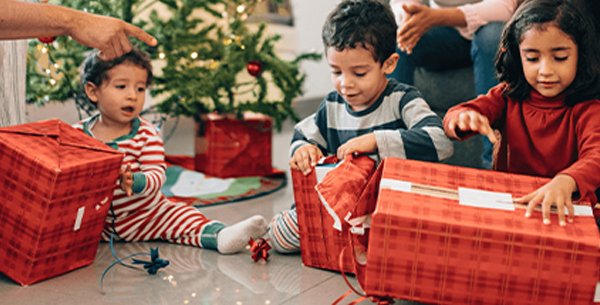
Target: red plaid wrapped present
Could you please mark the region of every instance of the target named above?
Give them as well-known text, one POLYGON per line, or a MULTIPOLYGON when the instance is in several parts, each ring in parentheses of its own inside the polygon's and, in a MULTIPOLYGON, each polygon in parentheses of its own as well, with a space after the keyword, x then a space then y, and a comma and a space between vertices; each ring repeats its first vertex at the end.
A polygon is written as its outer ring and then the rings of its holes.
POLYGON ((0 128, 0 271, 22 285, 27 285, 56 276, 92 263, 95 257, 101 233, 110 205, 115 184, 119 176, 122 156, 119 152, 88 136, 57 119, 21 125, 0 128))
MULTIPOLYGON (((361 236, 361 240, 353 238, 353 250, 362 255, 366 249, 366 265, 363 259, 356 267, 357 277, 367 295, 405 299, 428 303, 455 304, 592 304, 600 268, 599 233, 589 205, 577 205, 575 223, 560 228, 556 213, 551 225, 543 225, 541 212, 534 213, 530 219, 524 217, 525 207, 513 203, 511 199, 522 196, 547 183, 549 179, 406 160, 388 158, 382 163, 361 197, 354 215, 370 215, 370 234, 361 236)), ((369 226, 368 220, 362 223, 369 226)))
MULTIPOLYGON (((354 208, 359 197, 374 171, 375 162, 367 156, 354 157, 349 155, 344 162, 337 164, 337 157, 328 157, 322 164, 315 167, 309 175, 305 176, 299 171, 292 169, 292 176, 300 237, 302 262, 306 266, 331 270, 340 271, 340 265, 339 260, 341 252, 349 243, 348 234, 348 225, 345 219, 347 210, 354 208)), ((354 273, 354 266, 351 256, 345 256, 343 263, 343 271, 354 273)))
POLYGON ((208 175, 222 178, 252 176, 265 176, 273 173, 271 149, 272 145, 271 138, 272 126, 272 119, 265 115, 246 112, 242 120, 238 120, 232 115, 220 115, 213 113, 204 116, 202 122, 197 123, 197 135, 195 145, 195 170, 208 175))

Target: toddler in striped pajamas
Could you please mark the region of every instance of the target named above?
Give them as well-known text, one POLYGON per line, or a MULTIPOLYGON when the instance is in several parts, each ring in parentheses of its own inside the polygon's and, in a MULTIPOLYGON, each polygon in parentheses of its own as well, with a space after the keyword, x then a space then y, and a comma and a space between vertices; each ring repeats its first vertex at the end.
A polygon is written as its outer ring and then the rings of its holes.
MULTIPOLYGON (((301 170, 306 176, 323 156, 336 155, 341 160, 350 153, 357 152, 367 153, 378 162, 386 157, 393 157, 436 162, 449 158, 453 152, 453 144, 444 132, 441 119, 431 110, 421 95, 415 88, 386 77, 394 71, 399 55, 395 52, 397 27, 394 16, 388 4, 375 0, 345 0, 329 15, 323 28, 322 35, 326 56, 331 69, 331 79, 336 90, 328 94, 315 113, 296 125, 290 149, 291 159, 289 163, 292 170, 301 170)), ((300 245, 296 208, 277 214, 269 224, 268 236, 271 246, 277 251, 283 253, 298 252, 300 245)))
POLYGON ((90 135, 124 154, 122 173, 119 182, 115 187, 112 205, 102 233, 103 240, 108 241, 113 234, 116 240, 135 241, 163 240, 169 242, 217 250, 221 253, 228 254, 238 252, 246 246, 250 238, 259 238, 264 235, 267 229, 267 222, 262 216, 256 215, 229 227, 218 221, 209 220, 198 210, 186 204, 171 201, 161 192, 161 188, 166 179, 163 143, 155 128, 150 122, 139 116, 144 105, 146 88, 152 83, 152 74, 150 61, 147 54, 134 47, 132 51, 118 58, 108 61, 100 60, 97 51, 89 56, 84 63, 81 81, 87 97, 99 109, 99 114, 73 125, 90 135))

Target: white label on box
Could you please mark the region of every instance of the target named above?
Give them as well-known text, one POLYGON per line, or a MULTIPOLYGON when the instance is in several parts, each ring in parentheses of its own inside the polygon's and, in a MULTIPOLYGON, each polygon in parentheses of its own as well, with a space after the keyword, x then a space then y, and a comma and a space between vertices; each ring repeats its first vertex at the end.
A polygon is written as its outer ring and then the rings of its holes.
POLYGON ((85 209, 85 207, 81 207, 78 209, 77 216, 74 227, 74 231, 76 231, 80 229, 81 224, 85 209))
POLYGON ((412 184, 409 182, 391 179, 382 178, 380 184, 380 189, 390 189, 396 191, 407 192, 411 192, 412 184))
POLYGON ((512 198, 512 194, 505 193, 493 192, 467 188, 459 188, 459 204, 468 206, 484 208, 505 210, 514 211, 515 209, 512 198))

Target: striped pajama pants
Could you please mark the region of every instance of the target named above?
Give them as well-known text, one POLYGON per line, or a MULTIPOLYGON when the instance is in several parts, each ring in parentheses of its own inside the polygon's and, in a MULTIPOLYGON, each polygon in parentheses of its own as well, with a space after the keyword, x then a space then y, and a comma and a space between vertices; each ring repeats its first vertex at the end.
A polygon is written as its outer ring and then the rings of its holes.
POLYGON ((278 253, 292 253, 300 251, 300 238, 299 234, 296 210, 294 206, 292 209, 284 211, 274 216, 268 227, 268 237, 270 240, 270 244, 278 253))

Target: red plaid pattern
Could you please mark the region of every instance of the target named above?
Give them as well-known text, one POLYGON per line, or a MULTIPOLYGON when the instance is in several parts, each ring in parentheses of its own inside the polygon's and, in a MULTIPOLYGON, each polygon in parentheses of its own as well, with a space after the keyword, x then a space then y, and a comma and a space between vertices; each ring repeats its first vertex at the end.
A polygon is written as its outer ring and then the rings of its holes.
POLYGON ((272 126, 272 119, 265 115, 250 113, 246 113, 243 120, 238 120, 231 116, 224 115, 210 114, 203 118, 202 122, 197 123, 197 135, 195 145, 195 170, 211 176, 223 178, 251 176, 265 176, 273 173, 271 149, 272 145, 271 138, 272 126))
POLYGON ((0 271, 22 285, 30 284, 65 273, 93 262, 106 216, 110 207, 114 187, 120 171, 122 155, 113 149, 58 120, 50 120, 27 124, 0 128, 0 271))
POLYGON ((574 223, 561 228, 555 215, 551 225, 543 225, 541 212, 535 212, 530 219, 524 217, 524 208, 509 211, 463 206, 456 200, 394 190, 380 187, 380 179, 391 179, 452 189, 463 187, 511 194, 516 198, 526 194, 545 184, 549 179, 406 160, 387 158, 381 165, 360 201, 358 209, 367 214, 372 212, 371 231, 369 235, 366 266, 359 266, 359 280, 364 291, 370 295, 391 297, 428 303, 463 304, 592 304, 600 268, 599 233, 593 217, 577 216, 574 223), (372 194, 378 194, 375 207, 372 194))
MULTIPOLYGON (((305 177, 300 171, 292 170, 292 175, 299 229, 302 261, 305 266, 331 270, 340 271, 339 257, 342 251, 348 244, 348 225, 344 220, 346 213, 341 213, 340 208, 354 206, 358 197, 374 171, 374 161, 366 156, 351 158, 336 168, 335 175, 327 175, 320 189, 324 197, 332 203, 332 207, 338 214, 342 223, 342 231, 333 229, 334 219, 323 205, 316 190, 317 180, 315 169, 305 177), (355 171, 352 175, 347 171, 351 169, 355 171)), ((351 257, 347 254, 343 259, 343 272, 354 273, 354 265, 351 257)), ((338 159, 330 156, 325 162, 334 164, 338 159)))

